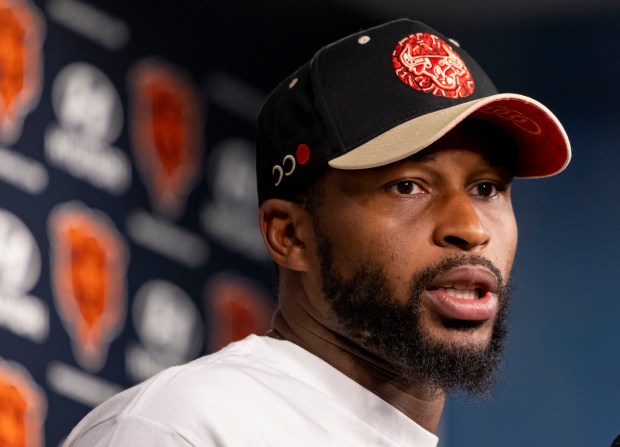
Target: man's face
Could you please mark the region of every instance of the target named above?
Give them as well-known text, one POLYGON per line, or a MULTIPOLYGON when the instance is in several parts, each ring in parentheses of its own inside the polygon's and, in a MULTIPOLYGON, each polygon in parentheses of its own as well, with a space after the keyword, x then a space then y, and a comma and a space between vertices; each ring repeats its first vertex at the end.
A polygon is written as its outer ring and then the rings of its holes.
POLYGON ((317 256, 324 300, 314 303, 328 326, 392 365, 407 377, 444 390, 460 387, 472 392, 482 391, 489 385, 501 352, 507 309, 508 289, 506 284, 515 254, 517 232, 510 196, 511 175, 506 167, 491 161, 487 155, 509 150, 502 142, 458 126, 455 131, 418 155, 384 167, 357 171, 330 171, 323 182, 321 204, 314 216, 317 256))

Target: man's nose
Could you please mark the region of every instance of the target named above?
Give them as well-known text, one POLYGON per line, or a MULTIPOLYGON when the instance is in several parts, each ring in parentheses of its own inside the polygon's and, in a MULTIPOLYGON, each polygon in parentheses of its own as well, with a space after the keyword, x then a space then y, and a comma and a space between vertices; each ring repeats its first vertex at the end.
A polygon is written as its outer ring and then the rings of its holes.
POLYGON ((435 244, 443 247, 469 251, 487 245, 490 239, 490 234, 483 221, 471 197, 466 191, 452 194, 442 199, 436 206, 436 224, 433 236, 435 244))

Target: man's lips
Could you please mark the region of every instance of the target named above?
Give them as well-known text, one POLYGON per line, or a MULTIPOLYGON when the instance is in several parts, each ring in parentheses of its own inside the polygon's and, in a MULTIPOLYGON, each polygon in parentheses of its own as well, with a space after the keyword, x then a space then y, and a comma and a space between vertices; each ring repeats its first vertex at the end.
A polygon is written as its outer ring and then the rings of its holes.
POLYGON ((495 274, 482 266, 472 265, 465 265, 436 276, 430 284, 424 295, 428 303, 438 314, 444 318, 455 320, 476 321, 484 321, 490 319, 496 314, 498 306, 497 294, 499 281, 495 274))

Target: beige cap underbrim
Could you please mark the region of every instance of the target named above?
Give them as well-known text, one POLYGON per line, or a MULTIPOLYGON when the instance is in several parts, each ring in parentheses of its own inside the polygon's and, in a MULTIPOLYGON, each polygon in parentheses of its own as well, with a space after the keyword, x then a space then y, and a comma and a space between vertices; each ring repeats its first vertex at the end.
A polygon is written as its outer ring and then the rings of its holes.
POLYGON ((517 149, 517 177, 542 177, 554 175, 565 169, 571 158, 571 149, 568 137, 563 127, 555 115, 543 105, 534 99, 516 94, 498 94, 429 113, 402 123, 343 155, 329 161, 329 166, 338 169, 363 169, 381 166, 401 160, 426 148, 442 137, 466 118, 471 117, 483 120, 503 129, 514 138, 514 142, 517 149))

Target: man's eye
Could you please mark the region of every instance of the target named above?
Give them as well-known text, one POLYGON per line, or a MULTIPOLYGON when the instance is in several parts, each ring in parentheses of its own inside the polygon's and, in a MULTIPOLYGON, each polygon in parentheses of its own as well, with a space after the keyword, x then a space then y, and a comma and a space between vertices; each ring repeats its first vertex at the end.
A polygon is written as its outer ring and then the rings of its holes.
POLYGON ((421 187, 414 182, 409 180, 404 180, 398 182, 391 185, 388 189, 397 193, 401 195, 411 195, 423 193, 425 192, 421 187))
POLYGON ((493 197, 497 196, 501 189, 496 184, 489 182, 484 182, 478 184, 474 186, 473 191, 474 195, 485 197, 493 197))

